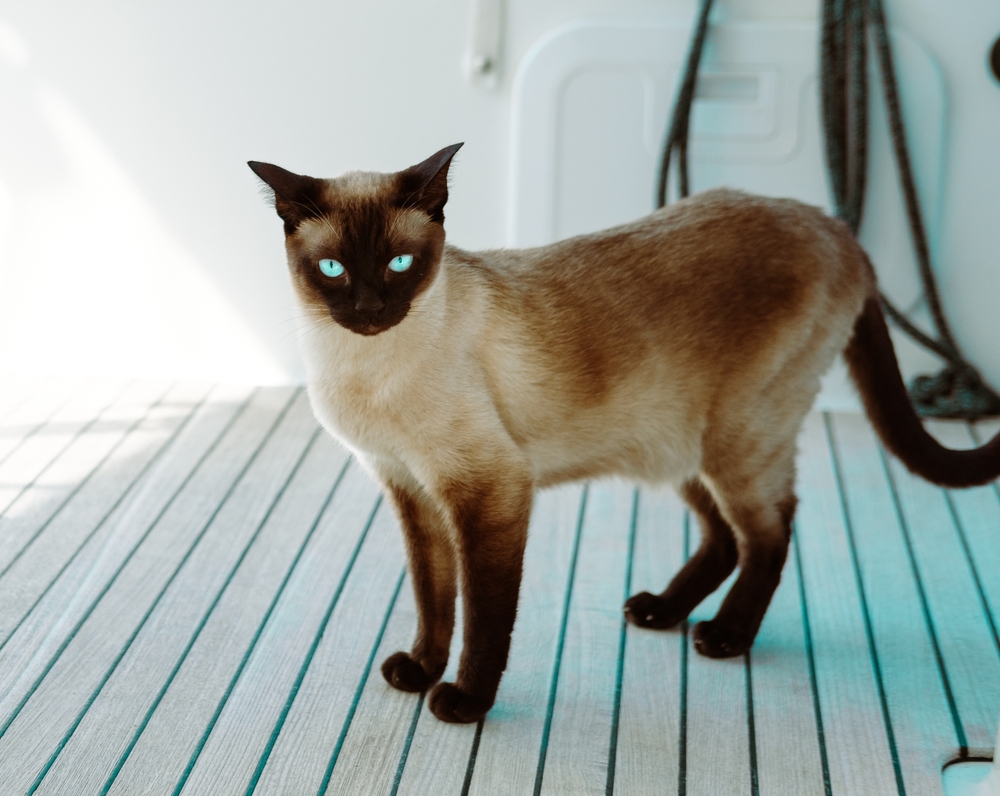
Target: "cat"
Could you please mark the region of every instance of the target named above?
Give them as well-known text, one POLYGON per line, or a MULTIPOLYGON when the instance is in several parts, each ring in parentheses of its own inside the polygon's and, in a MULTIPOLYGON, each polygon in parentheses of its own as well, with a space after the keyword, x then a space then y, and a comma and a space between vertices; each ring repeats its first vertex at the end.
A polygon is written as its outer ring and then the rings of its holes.
POLYGON ((291 281, 310 328, 301 340, 312 407, 323 426, 346 445, 381 483, 403 526, 418 614, 415 644, 385 659, 381 672, 392 687, 416 693, 430 688, 429 709, 444 722, 475 722, 490 710, 507 661, 534 490, 548 485, 612 474, 648 482, 673 482, 700 521, 701 544, 662 594, 637 593, 624 604, 626 620, 644 628, 674 628, 738 566, 739 574, 713 620, 696 623, 691 634, 698 653, 713 657, 739 656, 751 646, 784 566, 796 504, 794 491, 796 439, 829 365, 843 351, 869 417, 886 446, 915 472, 942 486, 984 484, 1000 474, 1000 435, 976 451, 947 451, 925 432, 907 397, 883 316, 873 268, 845 224, 794 200, 764 198, 726 189, 709 190, 622 226, 532 249, 467 252, 446 244, 443 224, 450 164, 460 143, 396 174, 351 172, 331 181, 306 177, 263 162, 248 163, 271 190, 284 230, 291 281), (464 643, 456 683, 439 682, 447 664, 458 584, 464 601, 464 643))

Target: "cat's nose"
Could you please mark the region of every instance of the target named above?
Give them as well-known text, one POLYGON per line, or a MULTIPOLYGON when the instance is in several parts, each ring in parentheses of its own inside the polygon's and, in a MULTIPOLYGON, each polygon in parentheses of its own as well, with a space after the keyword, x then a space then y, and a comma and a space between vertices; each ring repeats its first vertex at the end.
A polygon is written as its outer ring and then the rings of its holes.
POLYGON ((358 290, 355 299, 355 309, 361 315, 371 319, 385 306, 385 302, 374 290, 362 288, 358 290))

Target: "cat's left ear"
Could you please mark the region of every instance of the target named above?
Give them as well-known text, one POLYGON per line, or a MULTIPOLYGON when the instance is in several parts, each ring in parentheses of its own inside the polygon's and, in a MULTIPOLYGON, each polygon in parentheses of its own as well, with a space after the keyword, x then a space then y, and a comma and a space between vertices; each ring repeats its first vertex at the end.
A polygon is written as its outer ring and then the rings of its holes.
POLYGON ((447 178, 450 162, 464 143, 459 143, 442 149, 424 161, 399 173, 398 201, 400 206, 420 208, 426 212, 434 223, 444 223, 443 208, 448 199, 447 178))

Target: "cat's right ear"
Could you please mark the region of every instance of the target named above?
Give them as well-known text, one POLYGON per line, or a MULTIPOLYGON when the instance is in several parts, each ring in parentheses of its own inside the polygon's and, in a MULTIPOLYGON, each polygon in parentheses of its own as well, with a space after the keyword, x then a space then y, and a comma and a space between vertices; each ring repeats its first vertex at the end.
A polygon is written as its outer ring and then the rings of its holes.
POLYGON ((285 223, 285 233, 291 235, 304 219, 320 217, 321 185, 318 179, 302 175, 298 175, 272 164, 249 161, 248 166, 272 190, 275 210, 285 223))

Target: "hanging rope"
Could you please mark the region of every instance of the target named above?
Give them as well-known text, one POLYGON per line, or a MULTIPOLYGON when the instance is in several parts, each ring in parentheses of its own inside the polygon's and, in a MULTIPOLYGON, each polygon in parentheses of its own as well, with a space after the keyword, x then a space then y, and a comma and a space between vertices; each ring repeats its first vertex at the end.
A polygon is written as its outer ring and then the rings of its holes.
MULTIPOLYGON (((874 33, 875 47, 882 78, 892 140, 919 272, 938 338, 932 337, 918 328, 883 296, 883 307, 891 320, 912 338, 948 363, 937 376, 918 375, 910 385, 910 397, 921 416, 975 418, 1000 413, 1000 397, 984 383, 977 370, 964 359, 945 316, 930 261, 929 249, 907 147, 889 38, 881 0, 823 0, 820 68, 822 84, 821 109, 828 174, 835 212, 857 234, 862 219, 867 172, 868 104, 866 31, 870 23, 874 33)), ((681 85, 674 107, 661 161, 657 207, 666 205, 668 172, 675 152, 679 163, 678 192, 682 198, 688 195, 687 143, 690 113, 712 0, 702 0, 681 85)))

